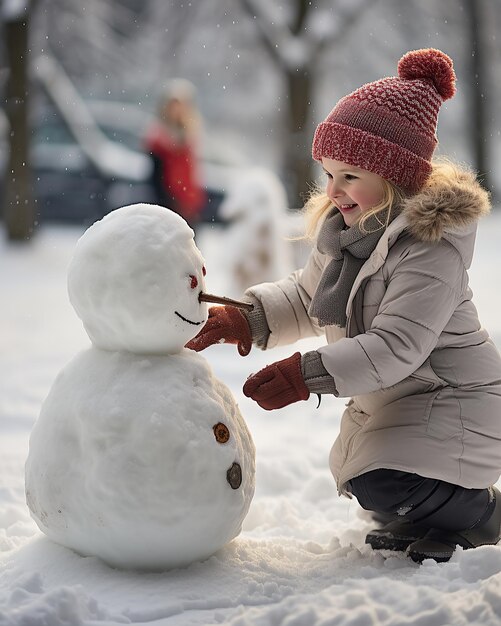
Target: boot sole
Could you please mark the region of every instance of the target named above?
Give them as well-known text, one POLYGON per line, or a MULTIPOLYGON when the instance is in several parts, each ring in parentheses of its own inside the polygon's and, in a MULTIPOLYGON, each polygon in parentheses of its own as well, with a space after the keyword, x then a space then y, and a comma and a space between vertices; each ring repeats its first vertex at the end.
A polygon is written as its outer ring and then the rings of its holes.
POLYGON ((370 545, 375 550, 405 551, 409 546, 417 540, 417 538, 407 539, 400 539, 395 537, 381 536, 372 536, 370 537, 366 537, 365 543, 370 545))
POLYGON ((423 538, 429 529, 424 527, 414 526, 410 524, 399 524, 395 526, 395 522, 388 524, 389 528, 387 530, 385 527, 371 531, 366 536, 365 543, 370 545, 374 549, 380 550, 405 551, 410 545, 423 538))
POLYGON ((469 550, 486 545, 496 546, 500 544, 500 540, 495 543, 490 542, 479 544, 475 546, 461 546, 460 544, 456 544, 453 548, 448 549, 450 550, 445 549, 441 553, 440 551, 418 552, 410 549, 407 554, 415 563, 422 563, 426 559, 432 559, 438 562, 446 562, 450 560, 458 546, 462 547, 465 550, 469 550))

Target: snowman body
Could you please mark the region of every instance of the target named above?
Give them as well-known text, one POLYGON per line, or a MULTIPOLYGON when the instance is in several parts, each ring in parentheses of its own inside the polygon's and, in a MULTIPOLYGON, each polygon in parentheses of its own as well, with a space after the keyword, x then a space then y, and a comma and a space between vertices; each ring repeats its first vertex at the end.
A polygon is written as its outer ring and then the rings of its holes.
POLYGON ((192 231, 180 217, 163 208, 144 204, 117 210, 90 228, 79 241, 69 272, 69 296, 94 344, 76 356, 58 375, 44 403, 30 438, 30 448, 26 466, 26 498, 31 513, 41 530, 53 540, 84 555, 98 556, 112 566, 155 570, 178 567, 207 557, 238 535, 253 496, 255 463, 253 441, 230 390, 215 376, 205 358, 182 347, 207 319, 206 305, 197 301, 204 278, 203 260, 192 239, 192 231))

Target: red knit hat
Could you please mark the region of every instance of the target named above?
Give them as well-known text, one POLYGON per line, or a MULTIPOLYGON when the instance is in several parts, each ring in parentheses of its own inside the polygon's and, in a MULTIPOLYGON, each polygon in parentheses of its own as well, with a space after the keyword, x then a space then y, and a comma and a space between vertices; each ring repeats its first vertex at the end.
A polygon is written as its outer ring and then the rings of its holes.
POLYGON ((431 159, 437 143, 436 128, 439 109, 442 102, 452 97, 455 92, 455 74, 451 58, 439 50, 430 48, 408 52, 398 62, 398 77, 388 77, 365 85, 341 99, 324 121, 317 127, 314 137, 312 150, 313 158, 320 161, 322 157, 338 160, 375 173, 408 192, 415 192, 422 187, 431 171, 431 159))

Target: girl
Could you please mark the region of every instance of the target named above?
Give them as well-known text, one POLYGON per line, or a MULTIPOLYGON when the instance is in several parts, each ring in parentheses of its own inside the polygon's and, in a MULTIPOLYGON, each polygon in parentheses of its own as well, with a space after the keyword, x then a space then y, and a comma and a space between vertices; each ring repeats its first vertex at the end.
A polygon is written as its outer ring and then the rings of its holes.
POLYGON ((468 549, 500 540, 501 494, 492 486, 501 473, 501 359, 487 332, 480 326, 469 288, 467 270, 471 264, 477 220, 489 211, 488 196, 471 174, 449 163, 432 163, 438 113, 441 103, 455 94, 455 76, 451 59, 436 49, 409 51, 399 62, 398 75, 367 84, 340 100, 324 122, 315 131, 312 156, 322 163, 327 177, 326 193, 312 198, 307 206, 309 233, 315 235, 316 245, 305 267, 279 282, 260 284, 246 291, 254 311, 244 314, 232 307, 212 308, 206 326, 188 346, 198 351, 218 341, 237 343, 240 355, 248 354, 252 343, 266 350, 311 335, 325 334, 327 344, 315 351, 294 355, 264 368, 245 382, 244 393, 270 411, 307 398, 312 393, 350 397, 329 461, 341 495, 356 496, 361 506, 390 521, 367 535, 366 542, 376 549, 405 550, 417 563, 426 558, 447 562, 458 545, 468 549))

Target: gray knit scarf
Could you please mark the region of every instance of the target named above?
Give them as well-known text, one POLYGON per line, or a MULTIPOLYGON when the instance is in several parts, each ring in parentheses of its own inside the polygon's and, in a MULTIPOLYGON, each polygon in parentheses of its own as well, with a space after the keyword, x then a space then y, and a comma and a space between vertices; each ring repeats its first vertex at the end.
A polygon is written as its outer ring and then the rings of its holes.
MULTIPOLYGON (((324 270, 309 308, 309 315, 318 319, 319 326, 334 325, 344 328, 346 324, 346 307, 353 283, 362 266, 372 253, 386 228, 386 221, 388 217, 388 209, 375 216, 371 216, 364 222, 364 233, 356 224, 346 230, 342 214, 335 207, 324 221, 317 239, 317 249, 332 258, 324 270)), ((393 209, 390 217, 390 221, 399 213, 393 209)))

